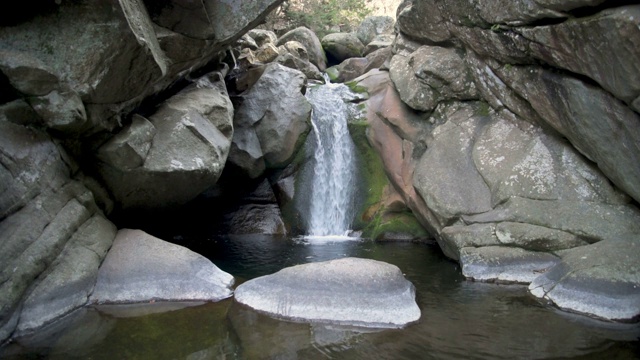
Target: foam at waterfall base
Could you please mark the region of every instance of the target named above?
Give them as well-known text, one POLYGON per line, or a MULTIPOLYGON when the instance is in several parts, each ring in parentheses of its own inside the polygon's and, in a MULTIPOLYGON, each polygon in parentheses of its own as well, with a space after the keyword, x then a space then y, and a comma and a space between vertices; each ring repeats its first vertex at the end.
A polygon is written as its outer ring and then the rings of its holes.
POLYGON ((339 235, 305 235, 298 238, 299 241, 303 243, 314 244, 325 244, 338 242, 353 241, 359 241, 364 240, 360 237, 351 235, 357 235, 350 232, 345 233, 347 234, 339 235))

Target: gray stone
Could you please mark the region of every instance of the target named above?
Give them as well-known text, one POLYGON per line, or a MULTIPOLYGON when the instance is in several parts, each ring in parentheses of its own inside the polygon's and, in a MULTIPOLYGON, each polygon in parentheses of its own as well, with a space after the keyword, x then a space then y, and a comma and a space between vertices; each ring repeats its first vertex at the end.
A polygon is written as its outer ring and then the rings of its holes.
POLYGON ((636 166, 640 161, 640 129, 637 125, 640 120, 640 116, 608 93, 575 78, 550 72, 536 67, 525 67, 515 66, 508 69, 494 69, 496 73, 504 82, 533 107, 542 119, 563 135, 583 154, 596 163, 605 175, 616 185, 635 199, 640 199, 640 167, 636 166))
POLYGON ((502 245, 509 246, 517 246, 524 249, 535 251, 545 251, 547 252, 573 248, 590 244, 578 236, 567 232, 529 224, 509 222, 504 222, 498 224, 495 228, 495 236, 502 245))
POLYGON ((535 0, 536 3, 547 8, 560 11, 565 11, 572 10, 578 8, 592 6, 597 6, 607 1, 605 0, 535 0))
POLYGON ((201 39, 215 39, 221 42, 229 39, 238 33, 243 33, 256 26, 265 16, 283 2, 279 0, 244 0, 231 2, 207 0, 195 3, 188 0, 171 0, 163 6, 158 6, 156 11, 152 6, 150 14, 156 24, 189 37, 201 39))
POLYGON ((590 164, 570 145, 554 136, 548 134, 538 127, 522 120, 507 111, 502 111, 492 116, 492 121, 485 126, 474 145, 473 156, 475 165, 492 192, 492 205, 497 205, 515 196, 536 199, 601 202, 612 204, 626 203, 626 198, 611 186, 608 179, 596 168, 590 164))
POLYGON ((324 79, 322 74, 315 65, 308 61, 288 53, 280 55, 274 61, 287 67, 301 71, 307 78, 307 79, 322 80, 324 79))
POLYGON ((440 101, 451 99, 467 100, 477 98, 477 92, 470 73, 465 65, 463 58, 453 49, 431 46, 423 46, 407 57, 396 55, 392 58, 390 66, 390 75, 403 101, 416 110, 425 111, 433 110, 440 101))
POLYGON ((278 47, 278 49, 281 54, 288 53, 300 59, 305 61, 309 61, 309 53, 304 45, 298 41, 292 40, 281 44, 278 47))
POLYGON ((277 317, 297 321, 325 322, 370 327, 384 327, 397 328, 416 321, 420 318, 420 311, 415 301, 415 290, 412 284, 406 280, 397 266, 373 260, 353 258, 344 258, 338 260, 300 265, 284 269, 274 274, 257 278, 244 283, 236 289, 235 300, 256 310, 277 317))
POLYGON ((428 43, 439 43, 450 39, 451 35, 446 25, 446 20, 437 4, 435 0, 422 0, 418 1, 408 0, 404 0, 397 9, 397 24, 400 31, 401 32, 416 40, 428 43))
POLYGON ((513 283, 522 283, 526 284, 530 283, 542 273, 559 263, 560 259, 552 254, 541 252, 535 252, 513 247, 495 246, 487 246, 479 248, 462 248, 460 251, 460 263, 462 266, 462 274, 468 278, 479 281, 489 281, 513 283))
POLYGON ((280 210, 277 204, 250 204, 241 206, 235 211, 225 215, 225 221, 226 233, 233 234, 259 234, 282 235, 286 235, 286 231, 280 210))
POLYGON ((367 58, 359 57, 354 57, 348 59, 344 61, 338 65, 327 69, 326 73, 329 75, 331 81, 335 83, 341 83, 346 82, 352 80, 365 73, 365 69, 369 66, 369 62, 367 58))
POLYGON ((319 39, 312 31, 304 27, 299 27, 288 32, 279 38, 277 44, 279 46, 291 41, 297 41, 305 47, 309 56, 309 61, 317 67, 320 71, 324 71, 326 69, 327 59, 319 39))
POLYGON ((168 243, 138 230, 123 229, 118 232, 112 246, 98 272, 98 278, 89 302, 96 303, 126 303, 147 302, 152 300, 175 301, 218 301, 232 296, 231 287, 234 281, 232 276, 222 271, 204 257, 180 246, 168 243))
POLYGON ((331 33, 322 38, 321 44, 326 54, 334 60, 339 63, 349 58, 364 56, 363 55, 364 46, 354 33, 331 33))
POLYGON ((530 23, 542 19, 566 18, 566 14, 543 7, 535 1, 496 0, 491 2, 478 2, 474 3, 477 11, 477 15, 487 22, 492 24, 499 23, 503 23, 511 25, 520 25, 530 23))
POLYGON ((261 29, 251 29, 247 34, 255 41, 258 46, 262 46, 268 43, 275 44, 277 43, 277 35, 273 31, 261 29))
POLYGON ((37 58, 31 56, 27 53, 8 50, 0 50, 0 69, 7 78, 12 86, 21 93, 30 96, 43 96, 58 88, 59 80, 50 68, 37 58))
POLYGON ((576 235, 591 243, 603 240, 625 237, 640 233, 640 211, 632 205, 612 205, 601 203, 581 201, 561 201, 535 200, 517 197, 513 197, 493 210, 478 215, 462 216, 465 224, 481 223, 510 222, 525 223, 563 231, 576 235))
POLYGON ((640 317, 640 266, 638 260, 640 256, 640 238, 636 235, 623 237, 569 250, 561 254, 562 262, 537 278, 529 286, 529 290, 533 295, 550 301, 563 310, 585 314, 609 320, 625 321, 636 320, 640 317))
POLYGON ((560 24, 518 29, 517 31, 529 41, 528 49, 531 55, 551 65, 590 77, 613 95, 629 104, 640 95, 640 64, 636 59, 640 58, 640 5, 634 5, 605 10, 593 17, 569 20, 560 24), (575 42, 576 38, 585 39, 585 41, 575 42))
POLYGON ((286 166, 291 160, 302 144, 302 140, 310 128, 310 119, 311 107, 302 92, 306 79, 302 72, 274 63, 267 65, 261 77, 249 90, 242 94, 242 102, 236 112, 234 119, 234 125, 239 136, 233 140, 234 144, 228 160, 243 170, 252 177, 257 177, 262 173, 260 162, 262 157, 266 168, 277 168, 286 166))
POLYGON ((395 38, 392 44, 392 51, 394 55, 409 56, 420 47, 422 46, 422 44, 409 38, 405 36, 400 32, 395 38))
POLYGON ((366 45, 363 51, 363 55, 366 56, 374 51, 392 46, 393 42, 395 39, 395 35, 378 35, 370 42, 366 45))
POLYGON ((273 43, 266 43, 256 50, 255 54, 255 58, 257 62, 263 64, 271 62, 275 60, 280 54, 278 50, 273 43))
POLYGON ((51 266, 52 270, 43 277, 29 294, 23 305, 17 332, 21 333, 28 332, 57 319, 86 304, 95 284, 99 267, 116 234, 116 227, 103 217, 96 215, 84 223, 73 235, 69 240, 61 254, 51 266))
POLYGON ((363 45, 367 45, 373 41, 376 36, 383 34, 394 34, 394 28, 395 22, 393 18, 389 16, 368 16, 361 22, 356 31, 356 35, 363 45))
POLYGON ((242 49, 247 48, 251 50, 257 50, 259 46, 252 37, 248 34, 244 34, 241 38, 237 40, 236 45, 238 47, 242 49))
POLYGON ((87 124, 87 116, 84 105, 78 94, 71 90, 54 90, 46 95, 28 98, 29 103, 42 120, 45 126, 54 130, 65 133, 80 133, 88 128, 90 124, 87 124))
POLYGON ((449 225, 463 214, 472 214, 485 212, 492 209, 490 190, 473 163, 471 156, 472 148, 479 130, 486 121, 482 117, 474 115, 475 110, 473 106, 465 105, 449 116, 447 122, 435 128, 431 136, 433 140, 429 141, 427 150, 421 158, 413 176, 413 184, 428 206, 436 215, 443 226, 449 225))
POLYGON ((58 189, 66 183, 70 174, 69 170, 62 161, 58 149, 46 134, 39 131, 8 122, 0 121, 0 164, 0 216, 0 220, 24 207, 30 200, 34 198, 45 188, 58 189))
POLYGON ((441 230, 438 242, 445 255, 452 259, 459 261, 461 249, 466 248, 476 248, 480 247, 500 245, 500 242, 496 236, 496 224, 472 224, 470 225, 456 225, 445 227, 441 230))
POLYGON ((163 207, 184 203, 194 198, 216 182, 222 171, 231 145, 233 109, 223 81, 216 80, 214 74, 200 79, 163 103, 155 113, 148 118, 155 129, 155 136, 151 126, 139 118, 132 125, 111 141, 98 150, 101 159, 106 162, 100 164, 99 170, 108 187, 122 208, 142 208, 163 207), (143 164, 136 167, 139 163, 152 135, 152 139, 143 164), (129 147, 135 154, 129 159, 122 160, 123 152, 129 152, 129 147))
POLYGON ((156 133, 156 129, 149 120, 137 114, 132 117, 132 122, 120 132, 113 137, 105 144, 100 148, 97 155, 99 159, 118 168, 129 170, 142 166, 145 161, 153 139, 156 133))

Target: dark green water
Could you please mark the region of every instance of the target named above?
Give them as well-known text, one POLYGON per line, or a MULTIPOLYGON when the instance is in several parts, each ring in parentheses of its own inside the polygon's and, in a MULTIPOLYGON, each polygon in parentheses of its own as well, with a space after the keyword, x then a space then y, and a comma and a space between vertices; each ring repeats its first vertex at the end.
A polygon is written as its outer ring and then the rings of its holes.
POLYGON ((640 325, 608 323, 560 312, 539 302, 527 294, 525 287, 487 284, 465 281, 457 265, 443 257, 436 245, 405 243, 377 243, 369 241, 354 241, 318 244, 266 236, 236 236, 187 245, 208 257, 222 269, 234 275, 239 282, 276 271, 286 266, 349 256, 377 259, 397 265, 417 288, 417 300, 422 312, 422 320, 403 329, 376 331, 316 324, 301 324, 275 320, 227 300, 178 309, 182 304, 154 304, 143 306, 121 306, 82 310, 46 331, 20 341, 0 350, 2 358, 17 359, 263 359, 529 359, 552 358, 603 359, 640 359, 640 325))

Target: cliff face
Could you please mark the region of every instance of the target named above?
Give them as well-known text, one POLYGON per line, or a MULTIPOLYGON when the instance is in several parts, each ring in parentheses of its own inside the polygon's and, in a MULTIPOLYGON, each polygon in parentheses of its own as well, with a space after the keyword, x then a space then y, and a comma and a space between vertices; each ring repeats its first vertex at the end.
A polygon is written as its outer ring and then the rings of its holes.
POLYGON ((0 341, 14 332, 26 332, 61 316, 86 303, 95 283, 98 268, 115 237, 116 227, 103 216, 114 208, 149 208, 179 204, 190 200, 215 183, 223 168, 231 145, 233 110, 223 79, 229 67, 218 61, 226 56, 226 48, 263 19, 280 1, 203 1, 194 7, 190 1, 143 2, 139 0, 63 1, 43 3, 41 7, 20 6, 3 14, 0 32, 0 266, 0 341))
POLYGON ((389 179, 419 220, 437 239, 445 254, 461 263, 465 276, 479 280, 531 283, 530 292, 554 301, 558 306, 606 318, 629 318, 639 315, 638 266, 640 235, 638 224, 640 129, 638 73, 640 62, 640 5, 608 7, 601 1, 548 2, 512 1, 480 2, 433 0, 404 1, 398 8, 397 33, 388 73, 369 73, 356 81, 371 92, 368 104, 369 140, 382 158, 389 179), (576 262, 577 254, 591 254, 576 262))
MULTIPOLYGON (((208 1, 166 0, 159 2, 136 0, 62 1, 38 8, 17 10, 0 18, 0 202, 0 341, 51 321, 86 303, 95 283, 99 267, 116 237, 116 227, 106 218, 113 209, 150 210, 183 205, 214 185, 235 196, 240 183, 256 185, 256 192, 246 195, 247 206, 232 214, 231 232, 282 232, 295 195, 295 174, 305 155, 298 151, 309 129, 309 105, 302 96, 308 78, 318 77, 325 64, 320 41, 306 29, 297 29, 277 40, 274 33, 257 32, 241 37, 282 1, 208 1), (268 219, 260 226, 243 226, 246 218, 268 219), (229 55, 228 46, 241 38, 242 50, 229 55), (225 184, 217 184, 225 166, 229 173, 225 184)), ((385 199, 367 201, 373 210, 361 220, 378 222, 400 214, 416 227, 412 214, 436 238, 446 255, 462 263, 464 275, 478 280, 528 282, 532 294, 552 300, 560 307, 611 319, 630 319, 640 315, 640 213, 636 205, 640 198, 640 5, 608 7, 603 0, 474 2, 463 0, 417 0, 401 2, 397 14, 397 32, 386 71, 375 70, 355 80, 354 87, 368 90, 365 120, 353 124, 378 175, 382 167, 390 183, 381 180, 376 193, 385 199)), ((378 66, 390 52, 388 48, 372 52, 376 57, 360 58, 362 72, 378 66)), ((385 36, 375 43, 382 47, 389 44, 385 36)))

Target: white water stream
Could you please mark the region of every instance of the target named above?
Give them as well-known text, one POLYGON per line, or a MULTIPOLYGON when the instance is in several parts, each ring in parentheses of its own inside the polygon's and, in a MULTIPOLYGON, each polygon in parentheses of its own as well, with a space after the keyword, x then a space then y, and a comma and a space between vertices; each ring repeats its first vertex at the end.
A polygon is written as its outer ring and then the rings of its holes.
POLYGON ((314 153, 313 164, 313 169, 308 226, 308 236, 348 236, 353 218, 354 193, 357 168, 354 155, 355 148, 347 127, 347 118, 348 110, 340 94, 345 92, 346 86, 339 84, 331 84, 327 81, 326 85, 310 87, 307 92, 307 98, 312 106, 312 131, 309 135, 306 146, 309 153, 314 153))

